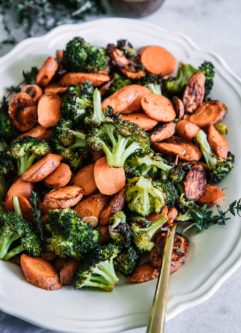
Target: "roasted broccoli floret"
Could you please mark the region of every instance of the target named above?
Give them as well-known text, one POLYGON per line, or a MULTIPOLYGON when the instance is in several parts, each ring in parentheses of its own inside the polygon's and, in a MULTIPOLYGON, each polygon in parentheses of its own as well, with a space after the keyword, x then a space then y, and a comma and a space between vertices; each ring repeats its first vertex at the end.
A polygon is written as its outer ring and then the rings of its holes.
POLYGON ((117 41, 117 48, 123 52, 126 57, 130 60, 136 60, 137 56, 137 53, 133 46, 129 41, 125 39, 122 39, 117 41))
POLYGON ((99 235, 97 231, 93 229, 91 225, 84 223, 78 214, 73 210, 69 208, 59 210, 57 209, 48 211, 48 220, 46 224, 46 249, 55 253, 60 257, 71 257, 75 259, 79 259, 86 255, 88 252, 93 250, 96 246, 98 241, 99 235))
POLYGON ((166 215, 163 215, 154 221, 150 222, 147 220, 143 218, 139 218, 137 217, 133 218, 133 220, 131 224, 132 232, 133 230, 133 235, 134 243, 138 250, 142 252, 149 252, 153 248, 154 244, 152 241, 152 239, 155 233, 167 222, 168 218, 166 215))
POLYGON ((209 174, 208 174, 210 182, 214 183, 218 183, 222 181, 230 172, 233 168, 234 164, 234 156, 233 154, 229 152, 228 156, 229 157, 225 160, 218 158, 214 155, 208 142, 206 133, 202 130, 201 130, 197 133, 196 138, 196 140, 199 145, 207 165, 209 169, 209 174))
POLYGON ((130 247, 132 234, 129 226, 126 221, 126 217, 124 213, 125 212, 120 211, 111 216, 108 223, 109 223, 109 233, 111 238, 113 242, 121 248, 126 248, 130 247))
POLYGON ((204 73, 205 77, 205 99, 208 97, 212 89, 214 82, 215 70, 214 66, 211 62, 207 61, 204 61, 199 67, 198 69, 204 73))
POLYGON ((83 120, 86 114, 86 109, 93 108, 93 97, 94 89, 90 82, 83 84, 78 84, 74 86, 68 88, 63 97, 63 101, 62 103, 61 110, 63 117, 69 120, 72 120, 75 126, 80 126, 83 124, 83 120))
POLYGON ((165 93, 171 96, 178 95, 180 96, 182 93, 184 88, 188 82, 191 77, 197 72, 196 68, 189 64, 180 64, 178 70, 176 77, 172 78, 169 78, 163 81, 163 84, 165 93))
POLYGON ((31 166, 37 158, 42 156, 48 153, 49 151, 49 146, 45 140, 39 139, 32 137, 28 136, 19 139, 15 141, 10 145, 9 150, 10 154, 17 162, 18 171, 18 175, 22 175, 27 169, 31 167, 31 166))
POLYGON ((0 137, 7 141, 8 142, 12 141, 18 134, 18 132, 11 121, 8 115, 8 103, 5 97, 4 96, 0 104, 0 137))
POLYGON ((187 171, 189 170, 191 166, 185 166, 183 167, 176 165, 170 170, 170 173, 168 175, 168 179, 175 184, 181 183, 183 180, 187 171))
POLYGON ((114 260, 114 266, 116 270, 125 276, 130 275, 134 270, 136 268, 139 257, 137 252, 135 248, 132 246, 131 246, 127 248, 129 249, 122 250, 114 260))
POLYGON ((41 252, 41 247, 40 242, 37 237, 30 225, 20 216, 13 212, 1 212, 0 215, 0 259, 9 260, 15 256, 25 251, 31 255, 35 256, 39 256, 41 252))
POLYGON ((158 186, 161 190, 162 188, 162 193, 163 193, 165 198, 165 202, 168 207, 174 207, 175 204, 179 197, 179 194, 177 189, 174 183, 173 182, 166 179, 167 180, 161 180, 157 181, 158 186))
POLYGON ((12 158, 8 153, 4 151, 0 151, 0 201, 1 201, 6 193, 7 188, 6 183, 5 176, 14 170, 14 162, 12 158))
POLYGON ((73 169, 75 169, 82 166, 84 160, 85 160, 87 152, 85 148, 86 146, 86 135, 82 132, 73 129, 73 123, 71 120, 61 119, 54 129, 51 143, 55 151, 59 153, 64 159, 64 160, 68 162, 73 169))
POLYGON ((106 116, 103 112, 102 110, 101 99, 101 95, 99 90, 97 89, 94 90, 93 99, 93 108, 88 108, 90 109, 86 110, 86 115, 84 121, 86 125, 91 126, 97 126, 99 125, 106 120, 106 116))
POLYGON ((101 289, 105 291, 112 291, 114 287, 118 282, 119 280, 115 272, 113 260, 115 259, 119 252, 118 247, 112 244, 108 244, 108 245, 96 248, 94 252, 86 261, 81 267, 79 271, 77 272, 74 284, 75 289, 80 289, 84 287, 88 287, 101 289))
POLYGON ((141 78, 140 80, 140 84, 145 86, 150 89, 153 93, 160 95, 162 94, 161 89, 162 83, 162 79, 161 75, 157 75, 149 73, 148 74, 141 78))
POLYGON ((147 134, 136 125, 131 123, 127 121, 122 121, 116 120, 114 123, 110 122, 105 122, 101 124, 98 128, 93 128, 90 132, 87 137, 87 145, 91 147, 91 149, 95 151, 99 151, 103 150, 107 158, 108 165, 112 167, 123 167, 128 157, 137 152, 146 152, 149 150, 150 144, 149 138, 147 134))
POLYGON ((132 81, 129 79, 125 77, 118 73, 115 73, 113 79, 113 81, 108 91, 109 96, 110 95, 114 93, 118 90, 124 87, 132 84, 132 81))
POLYGON ((154 178, 160 176, 160 173, 163 172, 167 174, 171 171, 172 167, 172 166, 168 165, 167 163, 160 155, 151 153, 150 154, 142 156, 134 156, 128 159, 126 163, 125 164, 125 170, 128 175, 133 177, 134 176, 148 176, 154 178))
POLYGON ((153 213, 159 213, 165 203, 165 198, 166 196, 162 189, 158 184, 159 183, 154 181, 150 178, 146 178, 142 176, 140 177, 135 177, 128 180, 127 184, 126 197, 126 201, 130 210, 142 216, 147 216, 153 213))
POLYGON ((102 70, 106 68, 108 62, 108 58, 106 52, 104 48, 94 46, 87 42, 81 37, 75 37, 67 43, 65 50, 64 50, 62 63, 66 69, 73 72, 77 71, 78 72, 96 72, 102 70))

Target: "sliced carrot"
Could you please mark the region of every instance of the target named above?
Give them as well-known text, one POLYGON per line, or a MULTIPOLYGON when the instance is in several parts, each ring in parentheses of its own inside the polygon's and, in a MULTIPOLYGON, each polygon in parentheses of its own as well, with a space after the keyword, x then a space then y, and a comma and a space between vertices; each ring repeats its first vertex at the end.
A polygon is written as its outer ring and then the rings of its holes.
POLYGON ((176 129, 177 135, 183 138, 188 140, 192 140, 196 135, 200 129, 198 126, 191 122, 185 119, 181 120, 179 120, 176 125, 176 129))
POLYGON ((224 136, 221 134, 219 132, 213 125, 210 125, 208 128, 208 141, 213 151, 216 156, 222 159, 227 159, 229 148, 228 144, 224 136))
POLYGON ((33 189, 33 184, 29 183, 31 182, 24 181, 20 178, 18 178, 10 187, 8 190, 6 197, 6 199, 10 199, 12 202, 12 197, 15 196, 19 196, 19 195, 29 198, 33 189))
POLYGON ((145 263, 147 264, 143 264, 137 267, 131 275, 127 277, 127 278, 130 283, 141 283, 149 281, 154 279, 158 277, 160 271, 149 264, 145 263))
POLYGON ((72 174, 70 167, 66 164, 64 163, 60 163, 58 167, 46 178, 44 180, 45 184, 49 187, 55 189, 57 189, 66 186, 69 182, 71 178, 72 174))
POLYGON ((225 197, 223 190, 222 190, 216 186, 207 184, 204 190, 204 191, 203 195, 199 198, 198 202, 203 205, 213 206, 214 205, 218 204, 222 201, 224 200, 224 195, 225 197))
POLYGON ((41 95, 43 96, 39 100, 37 112, 38 110, 38 121, 40 125, 46 128, 55 126, 57 124, 61 117, 61 98, 56 94, 52 94, 48 93, 48 94, 41 95))
POLYGON ((103 210, 100 216, 100 225, 107 225, 110 217, 114 214, 120 211, 121 211, 124 206, 125 200, 125 189, 122 189, 122 190, 113 196, 110 202, 107 207, 103 210))
POLYGON ((74 208, 77 213, 82 217, 93 216, 97 218, 98 219, 102 211, 108 202, 109 201, 109 197, 105 195, 101 194, 95 194, 88 197, 82 201, 74 208))
POLYGON ((51 131, 39 125, 40 126, 37 126, 27 132, 24 133, 18 136, 17 139, 28 136, 34 137, 35 138, 48 140, 49 139, 51 135, 51 131))
MULTIPOLYGON (((32 219, 32 206, 29 200, 29 199, 22 195, 17 195, 22 214, 25 219, 31 221, 32 219)), ((8 210, 14 211, 13 198, 14 197, 7 197, 5 200, 5 209, 8 210)))
POLYGON ((158 126, 155 128, 151 134, 151 141, 154 142, 160 142, 173 136, 175 132, 176 124, 172 122, 168 123, 166 123, 158 126))
POLYGON ((124 188, 126 180, 124 168, 117 168, 109 167, 107 161, 106 157, 103 157, 101 158, 95 162, 94 171, 94 176, 97 187, 102 194, 111 195, 112 195, 118 192, 123 188, 124 188))
POLYGON ((122 120, 126 120, 131 122, 137 125, 141 128, 145 130, 149 130, 153 128, 157 125, 158 122, 157 121, 152 119, 145 114, 141 113, 133 113, 131 114, 123 115, 121 119, 122 120))
POLYGON ((67 87, 65 87, 59 84, 51 84, 47 86, 44 91, 45 94, 51 93, 52 94, 63 94, 67 89, 67 87))
POLYGON ((197 200, 203 195, 205 187, 207 182, 206 173, 205 167, 201 163, 197 163, 187 172, 183 182, 184 191, 187 198, 187 199, 195 201, 197 200))
POLYGON ((159 46, 147 46, 142 49, 141 48, 140 56, 140 60, 145 69, 151 73, 156 74, 162 74, 162 76, 164 76, 169 75, 173 73, 176 67, 176 58, 168 51, 166 49, 159 46))
POLYGON ((39 70, 36 77, 36 83, 41 86, 46 87, 49 83, 55 74, 58 68, 58 64, 56 60, 52 57, 48 57, 43 64, 39 70))
POLYGON ((146 74, 146 72, 142 70, 135 71, 131 71, 129 67, 120 67, 119 70, 128 78, 129 78, 133 80, 137 80, 145 76, 146 74))
POLYGON ((87 81, 91 82, 93 86, 99 86, 109 81, 110 80, 110 76, 108 74, 102 73, 82 73, 76 72, 78 73, 69 73, 65 74, 61 80, 60 79, 60 84, 64 86, 70 86, 75 85, 79 83, 86 83, 87 81))
POLYGON ((27 85, 21 86, 21 92, 24 92, 31 96, 34 102, 36 103, 39 99, 43 93, 42 90, 39 86, 35 84, 30 84, 32 85, 27 85))
POLYGON ((184 91, 183 98, 183 102, 185 109, 186 113, 191 113, 196 112, 197 108, 201 106, 204 98, 205 90, 205 76, 203 72, 198 72, 192 76, 188 82, 184 91))
POLYGON ((77 172, 74 176, 72 180, 73 184, 77 186, 82 187, 84 191, 84 195, 87 196, 97 191, 98 189, 95 182, 94 175, 94 163, 93 163, 85 166, 79 170, 77 172))
POLYGON ((111 106, 113 109, 115 113, 124 113, 122 114, 131 113, 137 111, 141 109, 141 100, 143 95, 146 94, 150 93, 149 89, 146 87, 139 85, 131 85, 123 87, 110 96, 105 99, 102 103, 102 108, 106 110, 107 106, 111 106))
POLYGON ((62 158, 62 156, 56 154, 48 153, 48 154, 44 156, 45 157, 35 163, 26 171, 24 173, 22 176, 22 180, 32 183, 39 182, 46 178, 49 175, 58 167, 62 158))
POLYGON ((59 61, 59 64, 62 60, 64 52, 63 50, 57 49, 56 52, 56 59, 58 63, 59 61))
POLYGON ((175 96, 172 98, 172 102, 174 106, 177 116, 178 119, 182 119, 184 117, 185 111, 184 105, 182 100, 179 98, 175 96))
POLYGON ((75 186, 67 186, 56 190, 54 190, 46 194, 45 195, 40 207, 43 212, 48 212, 49 210, 56 209, 60 209, 69 208, 74 206, 82 199, 83 195, 83 189, 79 187, 75 186))
POLYGON ((222 120, 225 116, 228 110, 225 104, 219 101, 210 101, 202 104, 198 110, 193 114, 187 117, 186 119, 197 125, 197 126, 204 127, 211 125, 213 125, 222 120))
POLYGON ((72 284, 75 274, 77 271, 79 266, 78 262, 74 261, 73 259, 69 259, 66 263, 65 262, 59 273, 60 281, 62 285, 68 285, 72 284))
POLYGON ((186 140, 175 137, 171 137, 173 138, 167 140, 166 142, 154 143, 153 144, 156 149, 165 154, 178 156, 181 160, 188 161, 198 161, 201 157, 201 153, 199 149, 193 144, 190 142, 186 140))
POLYGON ((20 262, 23 273, 26 280, 32 284, 40 288, 48 290, 56 290, 61 288, 62 286, 59 280, 58 274, 57 274, 52 265, 48 262, 40 258, 36 257, 35 258, 27 255, 28 254, 22 254, 20 258, 20 262))
POLYGON ((158 95, 153 93, 149 93, 149 94, 144 95, 141 100, 141 104, 144 111, 149 117, 157 121, 164 122, 169 122, 174 120, 176 116, 176 114, 173 106, 170 100, 164 96, 158 95))

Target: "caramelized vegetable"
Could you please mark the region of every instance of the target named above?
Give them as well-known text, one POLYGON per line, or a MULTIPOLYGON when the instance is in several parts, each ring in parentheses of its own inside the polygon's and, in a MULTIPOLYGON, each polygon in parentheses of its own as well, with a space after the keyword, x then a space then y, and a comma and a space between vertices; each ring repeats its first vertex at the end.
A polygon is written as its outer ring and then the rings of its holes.
POLYGON ((38 85, 34 84, 30 84, 32 85, 27 85, 21 86, 21 92, 22 92, 26 93, 32 97, 34 103, 36 103, 39 99, 43 93, 41 88, 38 85))
POLYGON ((58 167, 46 178, 44 180, 45 184, 49 187, 55 189, 57 189, 66 186, 69 182, 71 178, 72 174, 70 167, 66 164, 64 163, 60 163, 58 167))
POLYGON ((186 113, 192 113, 196 111, 201 105, 203 101, 205 93, 205 77, 204 73, 200 72, 194 74, 188 82, 185 89, 183 97, 183 101, 186 113))
POLYGON ((141 100, 141 104, 144 111, 149 117, 157 121, 164 122, 169 122, 175 119, 176 115, 175 111, 171 102, 169 99, 161 95, 157 95, 153 93, 149 93, 149 94, 144 95, 141 100))
POLYGON ((103 210, 100 216, 100 225, 107 225, 110 217, 114 214, 120 211, 121 211, 124 206, 125 200, 125 189, 122 189, 121 191, 114 195, 107 207, 103 210))
POLYGON ((90 164, 89 164, 77 171, 72 180, 73 184, 77 186, 82 187, 84 191, 84 195, 87 196, 97 191, 98 189, 95 182, 94 175, 94 163, 90 164))
POLYGON ((71 86, 75 85, 79 83, 86 83, 87 81, 91 82, 92 85, 96 87, 101 85, 104 83, 108 82, 110 79, 109 75, 104 73, 81 73, 77 72, 79 73, 69 73, 65 74, 61 80, 60 79, 60 84, 64 86, 71 86))
POLYGON ((88 197, 82 201, 75 207, 75 211, 82 217, 92 216, 97 218, 98 219, 102 211, 108 202, 109 198, 108 196, 101 194, 95 194, 88 197))
POLYGON ((224 194, 223 190, 222 190, 216 186, 208 184, 207 184, 204 190, 204 191, 203 195, 199 198, 198 202, 203 205, 214 206, 212 205, 220 204, 224 199, 224 194))
POLYGON ((197 200, 203 195, 205 187, 207 182, 206 175, 205 167, 200 163, 198 163, 193 166, 187 173, 183 182, 184 189, 185 195, 187 199, 195 201, 197 200))
POLYGON ((141 113, 130 113, 132 114, 123 115, 121 119, 122 120, 126 120, 136 124, 137 125, 141 128, 147 131, 148 130, 150 130, 156 126, 158 122, 157 121, 152 119, 145 114, 141 113))
POLYGON ((164 124, 163 124, 156 127, 151 134, 151 141, 155 143, 156 142, 160 142, 169 138, 173 136, 175 132, 176 126, 176 124, 172 122, 164 124))
POLYGON ((77 271, 79 266, 78 262, 74 261, 73 259, 69 259, 68 261, 64 263, 62 268, 61 268, 59 273, 60 283, 63 285, 68 285, 72 284, 75 274, 77 271))
POLYGON ((58 67, 58 64, 56 60, 52 57, 48 57, 43 64, 37 74, 36 79, 36 83, 41 86, 46 87, 52 79, 57 71, 58 67))
POLYGON ((44 94, 40 99, 38 105, 38 121, 40 125, 46 128, 55 126, 59 121, 61 117, 61 110, 60 112, 61 104, 61 99, 57 94, 53 94, 47 93, 49 94, 44 94))
POLYGON ((128 281, 131 283, 141 283, 149 281, 154 279, 158 277, 159 273, 158 269, 155 268, 149 264, 142 264, 135 269, 131 275, 127 277, 128 281))
POLYGON ((212 150, 217 157, 226 160, 228 155, 229 149, 228 143, 227 142, 224 136, 221 134, 219 132, 213 125, 210 125, 208 128, 208 141, 210 145, 212 150))
POLYGON ((182 100, 179 98, 175 96, 172 98, 172 102, 174 106, 175 111, 177 115, 178 120, 179 119, 182 119, 184 117, 185 111, 184 105, 182 100))
POLYGON ((28 136, 34 137, 35 138, 48 140, 49 139, 51 135, 51 131, 39 125, 40 126, 37 126, 27 132, 24 133, 18 136, 17 139, 28 136))
POLYGON ((179 120, 176 125, 176 129, 177 135, 183 138, 188 140, 192 140, 196 135, 200 129, 198 126, 191 122, 185 119, 181 120, 179 120))

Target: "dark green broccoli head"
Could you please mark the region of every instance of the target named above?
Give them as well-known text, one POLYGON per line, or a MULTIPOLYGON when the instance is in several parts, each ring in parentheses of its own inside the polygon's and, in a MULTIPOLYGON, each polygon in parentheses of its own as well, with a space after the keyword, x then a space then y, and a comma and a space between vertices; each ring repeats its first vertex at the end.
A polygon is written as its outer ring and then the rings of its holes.
POLYGON ((165 203, 166 196, 163 191, 162 187, 159 186, 158 182, 153 181, 152 179, 141 176, 142 177, 135 177, 128 180, 127 184, 126 197, 126 201, 130 210, 135 213, 142 216, 147 216, 153 213, 159 213, 164 205, 165 203))
POLYGON ((113 242, 121 248, 127 248, 129 247, 131 243, 132 233, 129 226, 126 221, 126 217, 124 213, 125 212, 120 211, 111 216, 108 223, 109 223, 109 233, 111 238, 113 242))
POLYGON ((88 287, 101 289, 105 291, 112 291, 114 287, 118 282, 119 280, 115 272, 113 260, 117 257, 119 251, 118 247, 112 244, 97 247, 93 252, 85 261, 76 275, 74 285, 75 289, 80 289, 84 287, 88 287))
POLYGON ((86 42, 83 38, 79 37, 75 37, 67 43, 66 47, 64 51, 62 63, 67 70, 74 72, 96 72, 102 70, 106 68, 108 62, 108 58, 106 52, 104 48, 94 46, 86 42))
POLYGON ((7 141, 8 142, 12 141, 13 139, 17 137, 18 133, 17 129, 15 128, 8 115, 8 103, 5 97, 3 97, 3 98, 0 105, 0 137, 7 141))
POLYGON ((204 61, 199 67, 198 69, 204 73, 206 81, 205 82, 205 99, 209 96, 212 89, 214 83, 215 69, 213 64, 212 63, 208 61, 204 61))
POLYGON ((179 198, 179 194, 177 188, 176 188, 174 183, 168 180, 157 181, 158 185, 158 187, 162 189, 162 193, 164 194, 166 205, 169 207, 174 207, 176 202, 178 199, 179 198))
POLYGON ((114 93, 118 90, 124 87, 132 84, 132 83, 131 79, 129 79, 118 73, 115 73, 113 77, 113 81, 108 91, 108 95, 112 95, 114 93))
POLYGON ((0 151, 0 201, 2 200, 6 193, 7 189, 5 177, 7 174, 13 171, 15 167, 13 159, 8 153, 4 151, 0 151))
POLYGON ((28 136, 19 139, 13 142, 9 147, 9 151, 11 156, 15 159, 16 159, 18 168, 18 174, 21 175, 29 168, 31 167, 31 166, 37 158, 42 156, 48 153, 50 149, 49 146, 45 140, 39 139, 32 137, 28 136))
POLYGON ((137 57, 137 53, 132 44, 126 39, 122 39, 117 41, 117 48, 123 52, 126 57, 130 60, 131 60, 135 61, 137 57))
POLYGON ((48 220, 46 226, 46 244, 47 250, 54 252, 57 255, 61 257, 71 257, 77 259, 81 258, 96 247, 98 241, 99 235, 97 231, 93 229, 91 225, 82 222, 82 220, 79 216, 74 210, 69 208, 65 209, 59 210, 58 209, 49 211, 48 220))
POLYGON ((160 177, 160 174, 163 172, 167 174, 172 171, 170 170, 173 168, 169 165, 167 163, 159 154, 150 153, 150 154, 142 156, 136 155, 129 158, 125 164, 125 170, 128 175, 133 177, 134 176, 146 176, 154 178, 160 177))
POLYGON ((86 113, 86 109, 93 108, 93 97, 94 89, 90 82, 84 84, 80 84, 68 88, 63 97, 63 101, 62 103, 61 110, 63 117, 67 119, 73 121, 74 126, 81 126, 86 113))
POLYGON ((116 270, 125 276, 127 276, 131 274, 134 270, 136 268, 139 257, 137 252, 133 246, 129 246, 128 249, 121 251, 118 255, 114 260, 114 266, 116 270))
POLYGON ((145 219, 136 217, 132 219, 131 227, 133 232, 134 243, 138 250, 142 252, 150 252, 154 245, 152 239, 155 233, 167 222, 168 218, 166 215, 163 215, 154 221, 150 222, 145 219))
POLYGON ((0 259, 9 260, 15 256, 25 251, 31 255, 35 256, 39 256, 41 252, 41 247, 40 242, 29 224, 23 218, 12 212, 1 212, 0 215, 0 259))
POLYGON ((182 62, 179 66, 178 71, 176 77, 172 78, 169 78, 163 81, 163 85, 165 93, 170 96, 175 96, 173 95, 181 96, 182 93, 186 85, 191 77, 197 72, 196 68, 189 64, 182 64, 182 62))
POLYGON ((190 166, 186 166, 182 167, 177 165, 174 165, 172 169, 171 169, 169 174, 168 177, 170 181, 176 184, 181 183, 183 180, 187 171, 190 169, 190 166))
POLYGON ((156 94, 161 95, 162 78, 161 75, 158 75, 149 73, 140 79, 140 84, 145 86, 151 90, 151 92, 152 92, 156 94))
POLYGON ((141 152, 143 153, 149 151, 150 147, 150 141, 147 133, 139 128, 138 126, 127 121, 122 121, 116 120, 114 123, 109 121, 103 123, 97 128, 92 129, 89 133, 87 137, 87 145, 91 147, 91 149, 95 151, 99 151, 103 150, 107 158, 108 165, 112 167, 123 167, 127 159, 133 154, 137 152, 141 152))

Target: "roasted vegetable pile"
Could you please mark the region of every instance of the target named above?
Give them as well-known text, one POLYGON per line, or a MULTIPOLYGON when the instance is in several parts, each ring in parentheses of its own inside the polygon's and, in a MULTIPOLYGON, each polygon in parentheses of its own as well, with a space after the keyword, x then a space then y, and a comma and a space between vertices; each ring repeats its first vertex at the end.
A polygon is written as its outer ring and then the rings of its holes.
POLYGON ((19 264, 27 281, 41 288, 53 291, 71 283, 77 290, 86 287, 112 291, 118 282, 120 273, 131 283, 140 283, 156 278, 162 263, 163 253, 169 228, 175 224, 179 227, 175 237, 172 261, 172 273, 180 268, 185 262, 189 249, 190 230, 202 231, 215 224, 223 225, 234 215, 241 213, 241 204, 238 199, 224 212, 219 205, 225 199, 221 181, 228 176, 234 165, 234 158, 225 136, 228 131, 227 126, 222 122, 228 112, 227 106, 220 101, 212 100, 210 94, 214 81, 215 69, 211 62, 205 61, 196 68, 189 64, 177 64, 176 59, 170 52, 160 46, 147 46, 137 51, 128 40, 122 40, 104 47, 94 46, 79 36, 68 42, 65 49, 56 51, 56 56, 49 56, 40 67, 23 73, 23 82, 8 88, 1 104, 0 119, 0 259, 19 264), (217 212, 213 213, 211 207, 217 205, 217 212))

